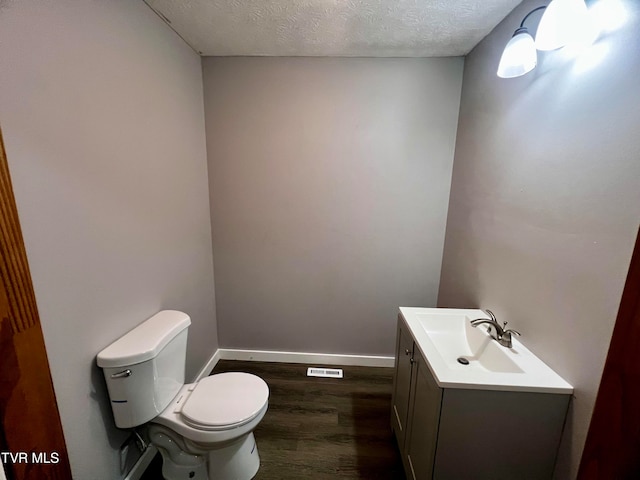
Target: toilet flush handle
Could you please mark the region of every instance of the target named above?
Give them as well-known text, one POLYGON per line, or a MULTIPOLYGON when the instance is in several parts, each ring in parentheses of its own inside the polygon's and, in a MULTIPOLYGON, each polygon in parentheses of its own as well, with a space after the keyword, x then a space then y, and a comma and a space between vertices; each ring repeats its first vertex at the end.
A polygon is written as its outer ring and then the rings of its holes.
POLYGON ((128 377, 132 375, 132 373, 130 369, 126 369, 126 370, 116 373, 112 374, 111 377, 112 378, 121 378, 128 377))

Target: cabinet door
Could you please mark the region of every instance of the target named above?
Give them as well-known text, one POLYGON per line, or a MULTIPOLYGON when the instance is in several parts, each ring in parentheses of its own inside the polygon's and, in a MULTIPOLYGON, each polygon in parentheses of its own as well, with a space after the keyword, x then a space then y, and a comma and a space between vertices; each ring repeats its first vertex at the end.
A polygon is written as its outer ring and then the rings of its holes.
POLYGON ((395 432, 400 451, 403 452, 406 435, 406 428, 411 382, 411 360, 413 356, 413 340, 403 323, 402 317, 398 316, 398 326, 396 350, 396 369, 394 379, 394 389, 392 403, 392 410, 391 417, 392 427, 395 432))
POLYGON ((427 480, 432 478, 438 432, 440 412, 442 397, 442 389, 438 387, 425 361, 416 347, 413 358, 412 387, 406 444, 407 460, 409 468, 407 475, 414 480, 427 480))

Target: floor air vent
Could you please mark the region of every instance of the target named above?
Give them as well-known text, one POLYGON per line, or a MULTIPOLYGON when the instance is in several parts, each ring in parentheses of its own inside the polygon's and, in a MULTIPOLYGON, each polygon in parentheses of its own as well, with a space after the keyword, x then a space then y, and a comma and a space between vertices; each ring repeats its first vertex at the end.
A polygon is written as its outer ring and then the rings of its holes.
POLYGON ((343 378, 343 370, 341 369, 319 368, 309 367, 307 371, 307 376, 314 377, 322 377, 339 378, 343 378))

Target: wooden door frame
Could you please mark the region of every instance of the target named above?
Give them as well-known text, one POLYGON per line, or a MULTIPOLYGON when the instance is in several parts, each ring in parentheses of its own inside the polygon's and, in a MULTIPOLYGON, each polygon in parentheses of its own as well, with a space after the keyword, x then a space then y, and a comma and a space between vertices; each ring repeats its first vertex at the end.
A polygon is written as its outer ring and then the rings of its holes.
POLYGON ((23 455, 16 458, 17 462, 3 461, 7 480, 69 480, 71 476, 70 466, 51 378, 47 356, 15 201, 2 134, 0 129, 0 346, 0 451, 23 455))
POLYGON ((636 241, 602 377, 582 457, 578 475, 579 480, 615 479, 619 480, 640 478, 640 273, 640 230, 636 241))

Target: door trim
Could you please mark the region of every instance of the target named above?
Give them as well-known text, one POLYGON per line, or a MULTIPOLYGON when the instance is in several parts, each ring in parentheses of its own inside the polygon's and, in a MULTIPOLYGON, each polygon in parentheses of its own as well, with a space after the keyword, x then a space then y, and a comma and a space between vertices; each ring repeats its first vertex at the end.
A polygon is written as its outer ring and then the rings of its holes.
POLYGON ((8 480, 67 480, 71 478, 70 466, 54 391, 21 229, 19 222, 2 134, 0 129, 0 343, 1 360, 0 365, 0 451, 26 454, 18 463, 4 462, 5 473, 8 480))
POLYGON ((640 230, 636 241, 602 377, 579 469, 578 479, 583 480, 640 478, 640 416, 638 408, 640 402, 640 230))

